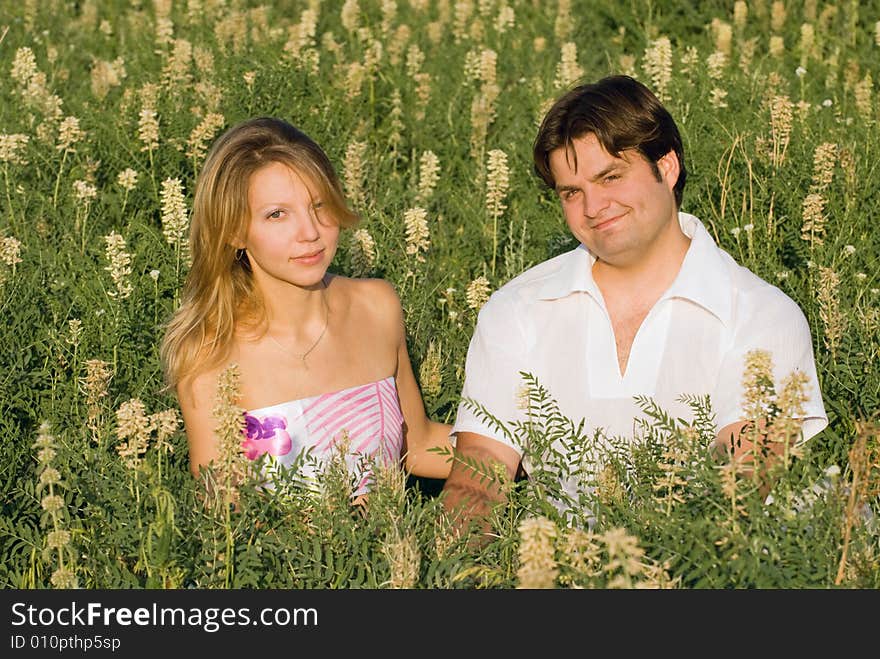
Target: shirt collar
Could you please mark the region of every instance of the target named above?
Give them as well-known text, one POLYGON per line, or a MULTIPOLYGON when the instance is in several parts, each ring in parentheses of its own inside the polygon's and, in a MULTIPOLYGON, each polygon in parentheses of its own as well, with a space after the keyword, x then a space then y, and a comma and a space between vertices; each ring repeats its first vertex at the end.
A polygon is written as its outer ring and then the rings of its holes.
MULTIPOLYGON (((690 238, 691 242, 677 277, 661 299, 674 298, 685 298, 705 308, 727 326, 731 318, 730 276, 720 249, 699 219, 687 213, 679 212, 678 219, 683 232, 690 238)), ((577 248, 560 256, 560 267, 543 282, 538 294, 539 299, 548 300, 566 297, 573 292, 586 292, 602 303, 602 296, 592 276, 592 266, 597 258, 581 243, 577 248)))
POLYGON ((687 299, 703 307, 718 318, 725 326, 730 324, 732 312, 731 285, 731 277, 724 255, 700 220, 694 216, 679 211, 679 222, 683 232, 690 238, 691 242, 677 277, 661 299, 672 298, 682 298, 687 299))

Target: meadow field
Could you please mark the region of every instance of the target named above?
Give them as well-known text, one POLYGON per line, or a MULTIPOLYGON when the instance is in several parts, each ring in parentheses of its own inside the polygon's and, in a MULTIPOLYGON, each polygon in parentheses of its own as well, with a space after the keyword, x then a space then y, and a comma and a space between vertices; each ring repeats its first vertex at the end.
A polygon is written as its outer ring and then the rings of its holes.
MULTIPOLYGON (((0 5, 0 430, 0 587, 11 588, 876 588, 880 586, 880 219, 880 2, 628 0, 21 0, 0 5), (646 83, 667 105, 683 133, 689 174, 682 210, 697 215, 731 256, 796 300, 810 323, 829 427, 782 462, 770 500, 760 497, 756 483, 713 458, 707 448, 715 429, 709 400, 693 398, 694 422, 674 419, 645 400, 644 441, 585 468, 581 449, 595 439, 588 420, 563 418, 538 381, 528 387, 534 423, 514 429, 541 465, 525 481, 501 482, 511 500, 493 519, 493 542, 476 549, 450 532, 433 483, 379 470, 367 510, 351 509, 345 471, 331 463, 322 491, 301 491, 287 480, 267 494, 230 450, 216 469, 211 494, 189 475, 186 442, 175 397, 164 388, 157 348, 189 267, 188 224, 195 178, 211 141, 236 122, 255 115, 276 115, 302 128, 326 149, 362 222, 343 232, 333 271, 349 276, 386 278, 403 302, 410 353, 430 417, 451 422, 458 407, 466 352, 479 309, 491 292, 528 267, 575 246, 554 195, 543 189, 531 166, 531 146, 542 114, 562 89, 612 73, 627 73, 646 83), (582 468, 585 489, 560 513, 557 473, 582 468), (547 449, 555 438, 572 448, 568 456, 547 449)), ((798 391, 768 391, 759 359, 742 379, 754 410, 777 410, 770 426, 787 442, 798 391)), ((218 394, 218 411, 236 410, 234 371, 218 394)), ((235 448, 237 429, 226 423, 217 434, 235 448)))

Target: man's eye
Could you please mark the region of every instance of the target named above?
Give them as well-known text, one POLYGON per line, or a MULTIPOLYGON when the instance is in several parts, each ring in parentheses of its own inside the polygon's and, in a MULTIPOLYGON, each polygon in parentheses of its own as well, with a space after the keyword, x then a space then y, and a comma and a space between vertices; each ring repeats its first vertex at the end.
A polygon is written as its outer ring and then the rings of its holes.
POLYGON ((619 179, 619 175, 607 175, 604 180, 606 183, 615 181, 619 179))

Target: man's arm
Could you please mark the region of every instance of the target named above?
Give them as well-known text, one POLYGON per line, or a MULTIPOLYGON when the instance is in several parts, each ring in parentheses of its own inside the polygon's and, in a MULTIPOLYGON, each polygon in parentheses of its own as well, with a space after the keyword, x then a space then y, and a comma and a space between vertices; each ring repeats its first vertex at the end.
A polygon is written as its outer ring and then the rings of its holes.
POLYGON ((452 518, 454 527, 459 533, 468 532, 473 522, 481 535, 477 542, 481 544, 488 542, 487 534, 490 529, 490 514, 495 506, 506 501, 507 497, 506 483, 512 482, 520 464, 520 456, 516 450, 496 440, 471 432, 459 432, 457 437, 452 468, 443 488, 443 505, 452 518))
POLYGON ((744 477, 749 478, 755 475, 756 454, 761 453, 763 457, 757 460, 758 467, 759 491, 764 499, 769 493, 774 481, 770 474, 772 467, 784 459, 786 450, 790 450, 795 443, 793 439, 787 448, 785 442, 769 440, 766 430, 766 422, 762 419, 756 424, 750 421, 738 421, 727 425, 718 432, 715 443, 715 449, 718 454, 740 464, 739 473, 744 477))

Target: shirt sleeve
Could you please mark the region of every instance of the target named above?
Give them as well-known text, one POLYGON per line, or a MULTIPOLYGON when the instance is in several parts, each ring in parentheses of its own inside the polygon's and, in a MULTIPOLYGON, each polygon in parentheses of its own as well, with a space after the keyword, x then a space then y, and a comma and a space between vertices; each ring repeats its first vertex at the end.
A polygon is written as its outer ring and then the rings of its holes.
POLYGON ((465 379, 455 422, 451 433, 472 432, 502 443, 513 448, 522 456, 523 451, 514 437, 512 422, 524 419, 524 413, 516 406, 523 386, 522 371, 522 356, 526 353, 524 335, 517 316, 507 298, 498 290, 482 308, 468 349, 465 370, 465 379), (494 420, 500 421, 509 432, 505 432, 494 420))
POLYGON ((785 381, 793 372, 802 372, 806 377, 806 401, 803 406, 801 443, 814 436, 828 425, 815 365, 811 334, 806 318, 796 303, 775 287, 761 293, 759 300, 744 312, 744 317, 737 322, 732 346, 723 359, 718 382, 712 401, 715 408, 718 428, 746 419, 744 411, 744 389, 743 382, 747 356, 750 351, 761 350, 770 352, 775 390, 778 395, 785 381))

